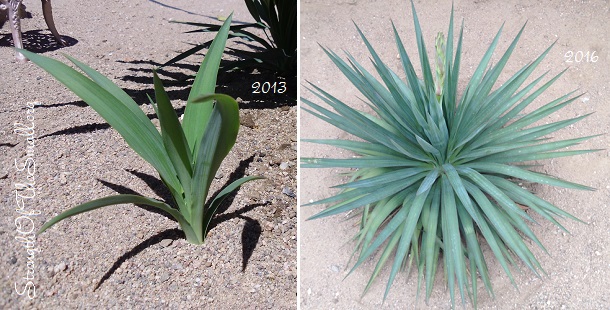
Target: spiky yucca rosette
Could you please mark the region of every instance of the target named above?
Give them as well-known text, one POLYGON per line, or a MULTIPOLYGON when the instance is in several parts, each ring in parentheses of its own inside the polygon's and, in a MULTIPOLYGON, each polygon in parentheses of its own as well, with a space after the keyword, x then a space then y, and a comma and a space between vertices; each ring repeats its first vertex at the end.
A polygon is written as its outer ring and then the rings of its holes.
POLYGON ((478 275, 488 291, 493 296, 487 265, 482 253, 480 241, 485 241, 510 279, 515 284, 509 266, 517 263, 513 260, 516 256, 537 275, 543 270, 523 239, 528 238, 545 250, 528 225, 535 222, 522 206, 564 229, 554 216, 576 218, 520 186, 520 181, 575 189, 592 190, 588 187, 563 180, 531 170, 526 162, 587 153, 595 150, 561 150, 592 138, 587 137, 550 142, 545 136, 582 119, 587 115, 542 125, 535 123, 574 101, 571 92, 528 113, 523 110, 560 77, 563 71, 538 87, 546 73, 527 84, 523 84, 550 50, 552 45, 532 62, 521 69, 503 84, 493 88, 523 31, 523 27, 498 62, 489 66, 502 29, 497 34, 461 95, 457 91, 462 43, 463 26, 460 31, 454 54, 453 11, 451 16, 446 43, 442 36, 437 37, 437 68, 434 76, 427 54, 415 8, 412 4, 417 44, 423 78, 419 79, 394 25, 394 33, 406 81, 384 64, 362 32, 358 30, 372 57, 379 81, 347 53, 347 62, 331 51, 324 49, 333 62, 364 96, 375 115, 356 110, 311 83, 309 90, 333 110, 303 98, 307 112, 358 138, 354 140, 313 139, 304 141, 330 145, 351 151, 359 155, 348 159, 304 158, 302 167, 315 168, 343 167, 355 169, 349 182, 336 186, 342 190, 338 195, 308 204, 329 204, 328 208, 311 218, 313 219, 355 210, 361 211, 360 229, 355 239, 357 258, 352 271, 377 253, 379 258, 365 292, 385 265, 390 262, 391 269, 384 297, 386 297, 399 270, 415 263, 418 271, 418 289, 425 281, 427 301, 430 296, 439 260, 442 261, 452 304, 456 304, 454 293, 456 282, 463 303, 468 295, 476 308, 478 275))

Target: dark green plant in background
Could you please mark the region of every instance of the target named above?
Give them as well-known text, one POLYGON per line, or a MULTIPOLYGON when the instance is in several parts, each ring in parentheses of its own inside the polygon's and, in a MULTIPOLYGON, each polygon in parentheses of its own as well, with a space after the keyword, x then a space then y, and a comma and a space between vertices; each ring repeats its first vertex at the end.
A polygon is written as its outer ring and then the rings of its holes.
POLYGON ((69 217, 105 206, 130 203, 145 205, 157 208, 172 216, 179 224, 189 242, 195 244, 202 244, 210 228, 210 223, 222 201, 244 183, 262 177, 250 176, 236 180, 206 202, 212 181, 223 160, 232 148, 236 140, 239 128, 239 114, 237 101, 227 95, 214 93, 219 66, 227 38, 232 16, 229 16, 217 35, 199 69, 188 98, 183 123, 180 122, 159 77, 154 73, 154 85, 156 104, 150 99, 160 122, 160 132, 132 98, 107 78, 88 66, 71 57, 65 56, 86 74, 85 75, 56 60, 21 50, 32 62, 43 68, 87 103, 116 130, 133 150, 155 168, 174 199, 175 207, 165 202, 143 196, 124 194, 105 197, 81 204, 61 213, 43 225, 38 234, 60 221, 69 217))
MULTIPOLYGON (((260 50, 256 51, 250 51, 235 49, 229 49, 231 54, 242 59, 222 68, 225 70, 255 68, 273 71, 286 76, 296 76, 297 58, 297 0, 245 0, 248 10, 256 22, 231 26, 229 37, 235 37, 250 42, 258 43, 260 50), (264 31, 265 37, 254 34, 250 29, 257 29, 264 31)), ((167 66, 192 55, 208 47, 211 40, 191 48, 168 61, 162 66, 167 66)), ((206 32, 216 32, 220 29, 220 25, 206 23, 184 22, 176 22, 203 28, 191 31, 187 33, 206 32)))
POLYGON ((371 55, 373 64, 380 81, 363 67, 348 52, 346 61, 330 50, 323 49, 334 63, 364 96, 372 114, 354 109, 310 82, 310 91, 333 110, 303 98, 304 110, 354 136, 357 140, 313 139, 304 141, 329 145, 354 152, 358 157, 345 159, 323 158, 302 158, 302 168, 353 168, 349 182, 335 186, 342 190, 334 196, 308 204, 327 204, 328 208, 316 215, 312 219, 358 210, 361 217, 354 253, 356 260, 352 271, 372 256, 379 255, 379 259, 366 287, 365 293, 388 262, 391 268, 384 296, 384 300, 399 270, 416 265, 418 272, 418 291, 425 282, 427 302, 431 293, 439 261, 441 261, 452 304, 456 305, 454 291, 457 283, 462 303, 468 298, 477 306, 477 276, 481 278, 487 291, 493 296, 487 265, 481 250, 481 240, 485 241, 512 282, 516 286, 509 265, 516 265, 516 257, 536 275, 543 271, 524 239, 531 240, 544 250, 543 246, 528 225, 536 222, 522 207, 527 208, 565 230, 555 217, 576 218, 521 186, 521 182, 558 186, 572 189, 593 190, 588 187, 566 181, 532 170, 531 161, 588 153, 595 150, 562 150, 591 138, 592 136, 551 142, 546 136, 582 119, 587 115, 540 125, 539 121, 578 99, 570 92, 526 114, 525 109, 561 76, 563 71, 540 85, 546 73, 529 82, 525 82, 552 47, 548 48, 535 60, 518 71, 502 85, 495 85, 522 33, 522 29, 496 64, 489 63, 499 41, 500 29, 461 95, 457 95, 462 43, 463 26, 460 30, 455 51, 453 9, 446 39, 440 34, 436 42, 436 70, 430 65, 415 8, 412 2, 416 39, 423 78, 419 79, 394 25, 393 30, 406 80, 402 79, 383 62, 362 32, 358 30, 371 55))

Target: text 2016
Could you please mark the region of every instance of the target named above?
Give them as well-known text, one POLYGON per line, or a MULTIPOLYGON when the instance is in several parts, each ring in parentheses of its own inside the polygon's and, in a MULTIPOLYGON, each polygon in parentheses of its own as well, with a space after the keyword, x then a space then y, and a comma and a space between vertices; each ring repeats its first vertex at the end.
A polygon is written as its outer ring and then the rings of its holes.
POLYGON ((581 51, 577 51, 575 52, 571 51, 567 51, 564 56, 566 58, 566 62, 570 63, 574 62, 579 63, 583 62, 587 62, 596 63, 599 58, 599 56, 595 55, 596 51, 585 51, 587 52, 581 51))

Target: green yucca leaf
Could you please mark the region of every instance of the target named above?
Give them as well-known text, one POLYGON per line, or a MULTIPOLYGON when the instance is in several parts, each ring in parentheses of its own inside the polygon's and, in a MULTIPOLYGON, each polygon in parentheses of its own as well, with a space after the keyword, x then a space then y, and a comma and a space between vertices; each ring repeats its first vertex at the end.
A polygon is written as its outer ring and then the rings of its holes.
POLYGON ((137 195, 123 194, 119 195, 110 196, 94 200, 77 206, 67 210, 45 223, 40 229, 38 233, 39 234, 58 222, 69 217, 82 213, 94 210, 106 206, 131 203, 150 206, 161 210, 169 214, 178 221, 188 239, 195 239, 195 234, 184 216, 177 210, 165 203, 154 199, 137 195))
POLYGON ((85 68, 88 73, 94 76, 95 80, 90 79, 68 66, 56 60, 49 58, 24 50, 18 50, 30 60, 51 74, 60 82, 76 94, 88 104, 114 128, 118 131, 132 149, 153 166, 167 183, 170 188, 176 189, 180 187, 175 171, 168 158, 162 142, 161 136, 157 130, 144 113, 133 100, 124 96, 114 87, 109 86, 107 78, 101 78, 99 73, 79 62, 74 62, 80 67, 85 68), (119 94, 118 98, 112 94, 119 94), (100 81, 101 85, 96 82, 100 81))
POLYGON ((156 72, 153 72, 153 80, 157 105, 152 104, 159 119, 163 143, 176 172, 181 185, 181 191, 173 194, 180 210, 190 223, 191 211, 189 207, 192 190, 192 186, 193 170, 191 165, 192 157, 185 135, 179 120, 172 106, 168 96, 156 72))
POLYGON ((205 211, 203 207, 205 203, 210 186, 222 161, 233 146, 237 137, 239 126, 239 115, 237 102, 229 96, 220 94, 199 97, 194 99, 192 103, 205 102, 211 100, 216 100, 207 128, 201 140, 193 171, 193 188, 196 189, 193 193, 192 204, 192 223, 196 232, 201 233, 205 232, 203 225, 205 211))
POLYGON ((462 93, 457 93, 463 40, 463 25, 456 43, 454 39, 453 8, 446 40, 439 34, 436 40, 436 67, 432 66, 428 57, 418 18, 412 3, 415 34, 422 77, 418 77, 417 72, 394 25, 392 27, 403 70, 402 76, 394 72, 384 63, 362 31, 355 27, 371 56, 374 72, 370 72, 348 53, 345 60, 332 51, 322 47, 327 56, 361 93, 373 114, 358 111, 310 82, 308 90, 325 105, 303 98, 305 111, 354 136, 357 140, 310 139, 301 141, 328 145, 354 152, 356 156, 344 159, 326 158, 301 158, 303 168, 353 168, 351 180, 335 187, 341 189, 340 193, 308 204, 328 204, 327 209, 309 218, 314 219, 354 210, 360 210, 360 228, 354 239, 356 244, 353 256, 357 258, 351 272, 379 251, 380 255, 364 291, 368 290, 385 266, 391 266, 384 296, 386 298, 399 270, 416 266, 418 270, 418 290, 424 283, 427 301, 431 294, 438 263, 443 264, 451 302, 455 305, 457 288, 462 304, 469 298, 476 309, 478 297, 477 284, 479 276, 487 292, 493 296, 489 270, 481 248, 481 239, 487 244, 512 283, 516 286, 511 270, 517 258, 536 275, 544 272, 525 240, 530 240, 540 248, 546 250, 529 226, 541 217, 564 229, 556 218, 576 218, 521 186, 520 182, 535 183, 584 190, 592 188, 534 171, 530 161, 589 153, 597 150, 566 150, 597 135, 554 141, 544 137, 583 119, 586 115, 540 125, 536 123, 577 99, 569 93, 525 114, 524 110, 555 82, 565 70, 543 83, 547 72, 526 83, 536 68, 552 48, 553 43, 535 59, 512 75, 500 86, 495 85, 517 44, 525 26, 519 31, 497 63, 489 65, 499 41, 502 28, 497 33, 462 93))
POLYGON ((161 134, 135 102, 126 93, 104 76, 74 58, 67 57, 84 72, 87 76, 56 60, 23 51, 30 60, 50 73, 98 112, 125 140, 134 151, 154 166, 173 197, 177 209, 165 202, 135 195, 115 195, 87 202, 63 212, 43 225, 38 234, 60 221, 69 217, 105 206, 127 203, 148 205, 162 210, 176 219, 184 232, 188 241, 194 244, 202 244, 208 232, 210 223, 220 204, 230 193, 246 182, 261 178, 253 176, 238 179, 222 190, 217 196, 207 200, 211 183, 221 163, 235 144, 239 127, 239 114, 237 102, 228 95, 213 94, 220 61, 227 38, 228 26, 232 20, 230 15, 216 38, 202 64, 190 93, 185 114, 185 123, 181 124, 157 73, 153 71, 153 80, 156 104, 149 98, 159 119, 161 134))
POLYGON ((228 196, 236 190, 243 184, 250 181, 265 178, 258 176, 248 176, 236 180, 227 186, 215 196, 207 209, 205 210, 204 215, 202 222, 202 227, 206 229, 203 233, 204 237, 208 233, 210 228, 210 224, 220 205, 228 196))
POLYGON ((196 160, 197 154, 195 150, 199 150, 199 144, 206 128, 213 108, 212 104, 194 104, 194 100, 204 95, 214 93, 218 71, 226 42, 228 36, 229 28, 232 18, 231 13, 218 32, 215 38, 211 44, 208 52, 201 65, 197 74, 187 101, 183 123, 184 133, 190 147, 190 151, 194 154, 193 160, 196 160))

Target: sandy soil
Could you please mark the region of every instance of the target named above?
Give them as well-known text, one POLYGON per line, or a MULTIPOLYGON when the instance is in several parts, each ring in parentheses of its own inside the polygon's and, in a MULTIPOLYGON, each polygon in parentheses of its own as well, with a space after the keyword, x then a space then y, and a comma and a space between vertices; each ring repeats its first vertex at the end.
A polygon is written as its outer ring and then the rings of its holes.
MULTIPOLYGON (((292 309, 296 308, 296 115, 296 79, 288 80, 288 94, 259 96, 252 94, 251 83, 280 81, 269 73, 220 74, 218 91, 240 97, 242 124, 236 145, 222 166, 211 191, 215 192, 230 180, 247 175, 263 175, 268 179, 245 184, 223 207, 204 246, 194 246, 187 243, 175 222, 162 215, 125 205, 104 208, 61 222, 37 238, 35 243, 28 245, 16 240, 18 224, 28 225, 16 211, 15 187, 24 182, 26 174, 15 167, 35 163, 35 197, 26 200, 26 210, 40 210, 40 215, 31 215, 34 226, 23 226, 22 231, 36 230, 47 220, 65 209, 93 199, 119 193, 135 192, 152 197, 163 197, 156 171, 130 149, 117 133, 77 97, 32 63, 15 63, 8 24, 0 31, 0 77, 0 198, 0 309, 66 309, 87 308, 150 309, 292 309), (26 137, 14 133, 15 123, 27 123, 27 115, 34 116, 34 147, 26 155, 26 137), (16 294, 28 288, 27 275, 37 291, 34 299, 16 294), (31 111, 26 104, 35 101, 41 103, 31 111)), ((251 22, 251 17, 241 0, 204 3, 189 1, 83 1, 68 0, 53 2, 56 27, 71 46, 59 48, 44 24, 39 1, 26 1, 32 17, 22 22, 27 48, 61 60, 60 52, 71 55, 103 73, 134 97, 147 114, 153 113, 145 94, 153 95, 151 69, 197 43, 211 39, 213 34, 183 34, 192 27, 168 22, 174 20, 213 22, 210 17, 225 16, 235 10, 234 21, 251 22)), ((199 55, 160 72, 176 107, 181 112, 190 88, 171 82, 194 74, 203 56, 199 55)), ((245 48, 233 42, 230 47, 245 48)))
MULTIPOLYGON (((528 25, 501 79, 505 79, 540 53, 556 39, 558 43, 536 71, 540 74, 548 70, 553 74, 569 67, 567 73, 536 102, 538 106, 576 88, 586 93, 581 99, 551 117, 547 121, 563 119, 594 112, 589 118, 555 134, 556 139, 608 133, 610 114, 609 32, 610 7, 607 1, 513 1, 455 1, 455 19, 465 23, 461 74, 463 82, 470 76, 502 23, 506 23, 498 51, 502 52, 527 20, 528 25), (566 63, 565 54, 569 51, 597 52, 598 62, 566 63)), ((544 172, 597 188, 595 193, 538 186, 536 193, 583 220, 585 224, 572 221, 561 221, 572 234, 565 234, 548 222, 542 220, 533 230, 548 250, 549 256, 532 246, 534 252, 548 275, 540 279, 524 268, 515 276, 520 290, 514 289, 494 258, 488 259, 495 295, 494 300, 480 289, 479 304, 480 309, 610 309, 610 267, 609 150, 571 158, 544 161, 544 172)), ((416 277, 400 274, 386 301, 381 303, 389 270, 382 273, 373 287, 365 296, 360 297, 374 266, 372 261, 345 278, 352 246, 348 239, 356 233, 355 222, 339 216, 312 221, 304 220, 322 210, 324 206, 300 207, 299 223, 300 231, 300 309, 450 309, 449 297, 439 274, 428 306, 422 299, 416 301, 416 277)), ((410 55, 416 55, 412 17, 408 2, 403 0, 381 1, 335 1, 303 0, 301 4, 301 78, 316 84, 349 104, 362 107, 357 91, 323 53, 318 43, 335 51, 346 50, 372 71, 365 46, 358 37, 352 20, 359 25, 390 68, 401 72, 389 19, 395 22, 410 55)), ((342 181, 334 169, 303 169, 300 173, 300 200, 302 204, 327 197, 335 192, 328 188, 342 181)), ((447 29, 452 1, 415 1, 428 48, 432 48, 436 33, 447 29)), ((302 111, 301 116, 301 138, 347 138, 345 134, 302 111)), ((303 143, 300 148, 302 157, 340 157, 350 155, 324 146, 303 143)), ((582 148, 607 149, 610 137, 605 135, 583 143, 582 148)), ((310 93, 303 91, 304 98, 314 99, 310 93)), ((489 258, 491 253, 488 249, 484 254, 489 258)))

